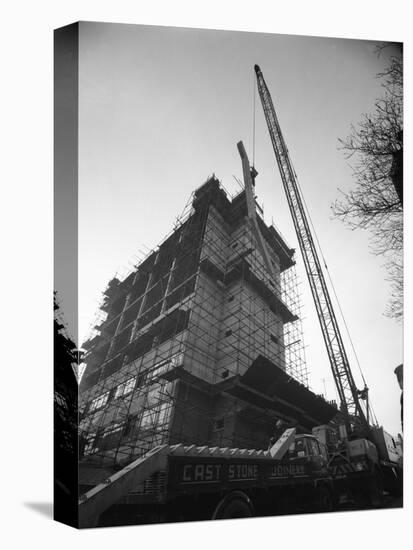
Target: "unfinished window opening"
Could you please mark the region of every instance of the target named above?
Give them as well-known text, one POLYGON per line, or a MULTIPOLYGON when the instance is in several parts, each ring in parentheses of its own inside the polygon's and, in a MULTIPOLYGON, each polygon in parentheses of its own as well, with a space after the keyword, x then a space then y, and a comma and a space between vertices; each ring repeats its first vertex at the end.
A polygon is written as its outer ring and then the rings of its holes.
POLYGON ((142 415, 140 425, 140 429, 142 430, 150 428, 154 426, 156 422, 156 411, 152 410, 145 410, 142 415))
POLYGON ((89 412, 95 411, 96 410, 105 406, 108 400, 110 391, 108 391, 103 394, 99 396, 92 400, 89 410, 89 412))
POLYGON ((106 428, 104 430, 102 437, 105 437, 113 434, 117 432, 118 432, 124 428, 124 423, 122 422, 114 422, 113 424, 106 428))
POLYGON ((224 418, 220 418, 215 420, 214 427, 215 430, 222 430, 224 428, 225 420, 224 418))
POLYGON ((160 399, 163 387, 162 384, 158 383, 148 391, 146 403, 146 405, 148 408, 156 406, 160 399))
POLYGON ((83 455, 87 455, 91 454, 97 450, 97 449, 94 444, 96 436, 96 432, 91 432, 88 436, 85 443, 83 451, 83 455))
POLYGON ((131 435, 135 430, 136 429, 137 415, 133 415, 127 419, 125 426, 123 430, 123 436, 125 437, 131 435))
POLYGON ((145 383, 147 376, 147 371, 143 371, 145 372, 142 372, 138 375, 137 380, 136 386, 139 387, 140 387, 145 383))
POLYGON ((271 332, 270 337, 271 341, 277 344, 279 343, 279 338, 273 334, 271 332))
POLYGON ((166 424, 169 420, 170 415, 171 411, 171 407, 170 403, 166 402, 161 405, 159 412, 158 421, 158 425, 162 425, 166 424))
POLYGON ((115 392, 114 398, 116 399, 120 397, 125 396, 131 392, 134 388, 136 380, 136 377, 132 377, 123 383, 118 385, 115 392))
POLYGON ((159 345, 159 341, 160 341, 159 335, 155 336, 154 337, 152 343, 152 347, 154 348, 158 346, 159 345))

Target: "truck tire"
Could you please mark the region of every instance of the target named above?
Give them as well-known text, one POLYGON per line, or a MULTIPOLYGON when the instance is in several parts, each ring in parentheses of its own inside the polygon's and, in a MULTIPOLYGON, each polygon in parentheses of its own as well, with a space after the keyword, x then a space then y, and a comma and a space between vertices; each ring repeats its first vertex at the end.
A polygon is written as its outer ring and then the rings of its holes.
POLYGON ((376 475, 370 478, 368 485, 369 500, 369 504, 373 507, 381 507, 383 504, 383 482, 380 474, 376 473, 376 475))
POLYGON ((333 499, 330 491, 326 486, 322 486, 317 489, 316 510, 318 512, 331 512, 334 508, 333 503, 333 499))
POLYGON ((240 491, 236 491, 223 498, 217 506, 213 514, 212 519, 231 519, 253 517, 253 506, 248 496, 244 493, 240 491))

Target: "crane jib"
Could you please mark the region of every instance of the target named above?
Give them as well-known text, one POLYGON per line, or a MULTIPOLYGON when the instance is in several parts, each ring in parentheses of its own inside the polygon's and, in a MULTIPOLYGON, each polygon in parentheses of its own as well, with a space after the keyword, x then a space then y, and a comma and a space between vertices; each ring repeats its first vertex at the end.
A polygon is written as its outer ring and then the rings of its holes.
POLYGON ((307 217, 296 177, 268 88, 266 84, 259 66, 255 64, 255 69, 258 89, 274 151, 298 240, 324 340, 341 404, 341 410, 345 415, 349 424, 349 418, 358 418, 364 425, 369 426, 359 400, 359 393, 353 377, 333 307, 307 217))

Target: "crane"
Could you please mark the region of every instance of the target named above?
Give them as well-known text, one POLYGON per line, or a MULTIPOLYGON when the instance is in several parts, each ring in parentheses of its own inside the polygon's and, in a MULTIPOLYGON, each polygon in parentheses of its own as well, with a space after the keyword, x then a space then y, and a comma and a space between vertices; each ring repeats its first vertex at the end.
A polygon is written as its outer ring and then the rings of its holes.
POLYGON ((339 397, 341 410, 344 416, 346 427, 350 435, 353 425, 357 425, 359 429, 369 432, 368 409, 368 389, 366 385, 362 390, 358 390, 351 369, 332 303, 306 213, 298 182, 278 120, 274 107, 271 96, 259 66, 255 65, 255 70, 258 90, 271 140, 294 225, 303 259, 306 271, 328 355, 333 376, 339 397), (361 405, 362 398, 367 401, 367 417, 361 405))

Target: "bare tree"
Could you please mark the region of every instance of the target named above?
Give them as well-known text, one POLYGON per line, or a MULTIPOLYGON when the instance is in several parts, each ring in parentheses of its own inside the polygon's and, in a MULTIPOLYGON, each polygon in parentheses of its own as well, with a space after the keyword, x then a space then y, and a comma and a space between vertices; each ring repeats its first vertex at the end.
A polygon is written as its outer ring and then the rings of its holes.
MULTIPOLYGON (((339 139, 340 147, 344 152, 346 158, 350 159, 356 183, 355 188, 347 193, 341 192, 342 197, 333 204, 333 214, 352 229, 365 229, 371 232, 371 249, 373 253, 384 257, 387 277, 391 284, 391 296, 385 314, 400 320, 403 315, 403 72, 402 53, 400 49, 400 55, 391 56, 388 68, 376 76, 382 81, 383 95, 375 101, 373 114, 366 114, 356 126, 352 125, 350 135, 345 139, 339 139)), ((378 47, 378 54, 382 51, 383 47, 378 47)))

